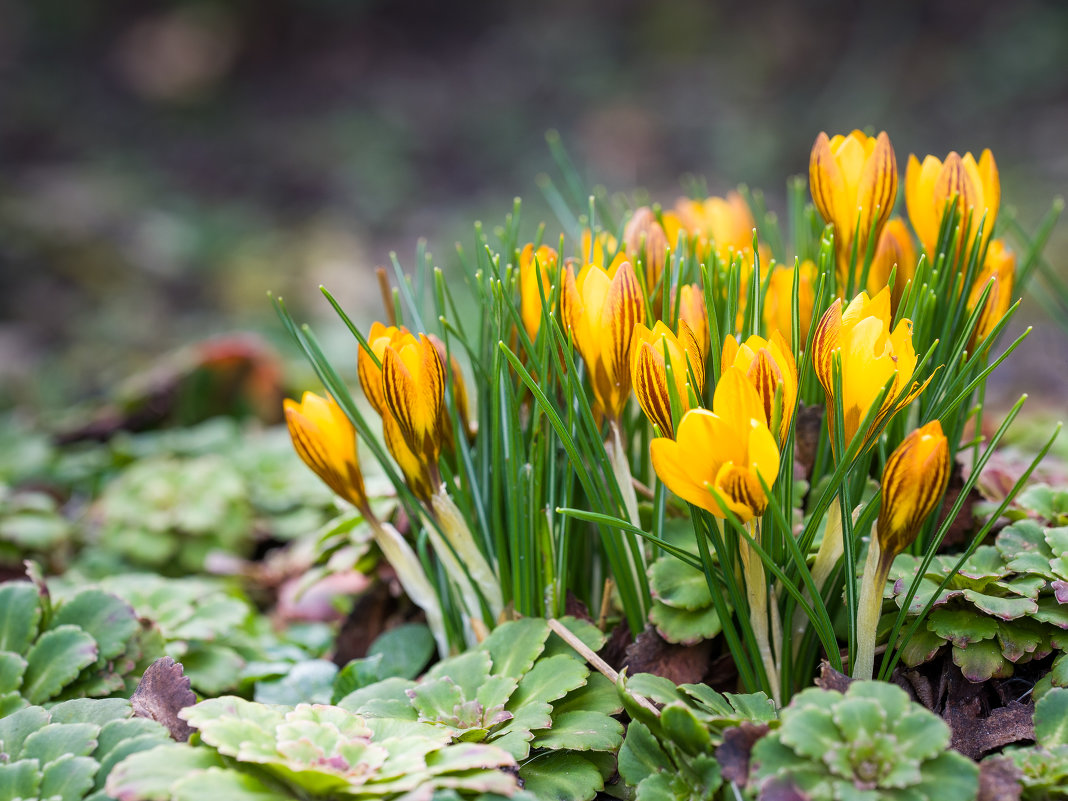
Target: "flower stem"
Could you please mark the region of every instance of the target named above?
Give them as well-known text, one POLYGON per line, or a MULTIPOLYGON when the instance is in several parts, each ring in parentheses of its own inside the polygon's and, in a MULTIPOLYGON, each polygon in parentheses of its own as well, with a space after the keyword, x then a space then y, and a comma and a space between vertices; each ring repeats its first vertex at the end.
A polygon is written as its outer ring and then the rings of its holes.
POLYGON ((428 625, 437 643, 440 656, 445 657, 451 652, 445 630, 442 612, 438 597, 426 576, 418 558, 403 536, 390 524, 382 522, 369 515, 368 520, 371 526, 375 541, 383 555, 395 572, 402 587, 410 599, 425 612, 428 625))
MULTIPOLYGON (((772 697, 777 705, 781 705, 781 691, 778 667, 772 649, 769 633, 768 598, 765 573, 763 564, 759 557, 755 555, 747 542, 739 542, 739 550, 743 566, 749 611, 750 621, 770 687, 772 697)), ((753 529, 754 539, 759 538, 759 529, 753 529)))
MULTIPOLYGON (((504 606, 499 578, 479 548, 462 514, 446 491, 445 485, 441 484, 431 499, 431 508, 449 544, 443 548, 435 544, 438 554, 459 586, 469 585, 463 566, 482 593, 494 622, 499 619, 504 606), (452 556, 449 546, 462 563, 452 556), (450 551, 447 557, 444 551, 450 551)), ((481 616, 480 604, 476 602, 472 608, 469 601, 468 611, 473 620, 481 616)))
POLYGON ((852 668, 852 677, 856 679, 872 679, 874 671, 874 659, 877 636, 877 628, 882 609, 883 592, 892 562, 892 554, 890 559, 885 559, 877 537, 872 536, 862 578, 858 606, 857 629, 857 651, 852 668))

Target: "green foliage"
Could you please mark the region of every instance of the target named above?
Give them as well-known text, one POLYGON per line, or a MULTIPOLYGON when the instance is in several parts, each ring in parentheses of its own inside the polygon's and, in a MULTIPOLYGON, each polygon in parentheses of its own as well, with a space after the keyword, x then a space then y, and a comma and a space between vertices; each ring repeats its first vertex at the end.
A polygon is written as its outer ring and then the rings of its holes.
POLYGON ((144 668, 162 653, 162 640, 150 624, 139 619, 133 609, 117 597, 96 589, 85 589, 53 604, 42 583, 8 582, 0 585, 0 713, 6 713, 27 705, 48 703, 83 697, 97 698, 131 693, 144 668))
MULTIPOLYGON (((1064 650, 1068 643, 1068 613, 1061 604, 1068 602, 1068 528, 1044 528, 1034 520, 1021 520, 1000 532, 994 546, 980 546, 953 575, 957 557, 935 556, 924 572, 908 612, 915 615, 930 601, 935 605, 919 630, 904 647, 901 657, 907 666, 914 666, 933 659, 945 645, 951 645, 953 658, 966 677, 975 682, 1013 675, 1015 666, 1064 650), (945 587, 938 589, 948 577, 945 587)), ((902 554, 892 568, 886 594, 900 605, 915 579, 920 559, 902 554)), ((1059 685, 1059 670, 1050 681, 1059 685)))
POLYGON ((711 798, 722 782, 720 767, 713 754, 714 748, 722 742, 724 730, 745 722, 776 724, 777 717, 773 702, 763 693, 740 695, 718 693, 706 685, 690 684, 677 686, 665 678, 643 673, 629 678, 620 675, 618 687, 624 706, 632 719, 618 757, 618 771, 626 783, 635 787, 639 799, 671 798, 686 801, 711 798), (661 705, 658 715, 639 702, 637 696, 661 705))
POLYGON ((652 599, 649 618, 663 638, 669 642, 689 645, 716 636, 722 628, 704 573, 696 568, 672 555, 664 555, 654 561, 649 568, 649 582, 652 599))
POLYGON ((206 557, 214 551, 243 554, 251 547, 252 512, 248 501, 246 485, 240 473, 222 458, 210 455, 186 459, 150 458, 134 463, 109 484, 100 500, 101 527, 99 535, 101 547, 119 553, 130 562, 169 574, 203 571, 206 557))
POLYGON ((17 491, 0 482, 0 564, 20 564, 25 558, 46 559, 53 564, 61 562, 73 546, 74 526, 62 514, 54 497, 46 493, 33 491, 17 491))
POLYGON ((854 682, 845 693, 811 688, 798 693, 781 713, 781 726, 758 741, 751 754, 750 783, 759 790, 772 783, 792 785, 814 801, 849 799, 866 801, 972 801, 978 793, 978 766, 962 755, 949 749, 950 729, 939 717, 910 700, 903 690, 886 682, 854 682))
POLYGON ((429 798, 436 790, 453 790, 462 798, 482 798, 486 794, 513 796, 519 787, 513 771, 515 761, 506 751, 491 745, 453 741, 446 729, 425 723, 359 716, 339 707, 321 705, 269 706, 230 696, 208 700, 182 711, 181 716, 197 730, 193 745, 171 744, 133 755, 118 765, 107 780, 107 791, 121 801, 147 798, 186 801, 211 797, 245 801, 322 798, 397 799, 419 797, 429 798))
MULTIPOLYGON (((255 680, 272 678, 289 672, 293 666, 321 654, 332 637, 326 624, 316 624, 322 635, 317 647, 296 641, 289 631, 277 633, 240 592, 218 579, 203 577, 169 578, 150 573, 133 573, 112 576, 93 583, 95 587, 119 597, 131 606, 140 618, 152 621, 164 642, 165 653, 182 664, 194 690, 209 696, 236 691, 247 693, 255 680)), ((49 582, 61 598, 77 591, 78 583, 65 580, 49 582)))
MULTIPOLYGON (((622 725, 611 717, 621 709, 611 682, 591 670, 554 634, 543 619, 527 618, 498 626, 478 648, 436 663, 419 682, 397 677, 364 686, 344 697, 339 706, 369 718, 390 718, 432 726, 455 742, 488 743, 504 750, 520 763, 519 776, 535 796, 579 800, 592 799, 613 771, 610 756, 621 746, 622 725)), ((603 644, 603 635, 591 625, 575 620, 565 620, 577 635, 593 648, 603 644)))
POLYGON ((40 706, 28 706, 0 719, 0 797, 14 800, 47 799, 51 801, 109 801, 103 787, 110 768, 126 757, 170 741, 167 731, 155 721, 133 717, 129 702, 122 699, 77 699, 56 704, 47 709, 40 706))
POLYGON ((992 757, 987 759, 1008 757, 1018 769, 1023 801, 1049 801, 1068 798, 1068 689, 1056 688, 1045 694, 1035 705, 1034 720, 1036 745, 1029 747, 1013 747, 1005 749, 1002 757, 992 757))

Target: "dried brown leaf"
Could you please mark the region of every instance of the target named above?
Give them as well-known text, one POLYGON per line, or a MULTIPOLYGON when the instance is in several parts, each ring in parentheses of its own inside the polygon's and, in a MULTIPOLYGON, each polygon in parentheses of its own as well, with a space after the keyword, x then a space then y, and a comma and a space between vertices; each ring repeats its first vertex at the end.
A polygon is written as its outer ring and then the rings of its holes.
POLYGON ((190 687, 190 679, 184 675, 182 663, 177 663, 170 657, 162 657, 153 662, 145 671, 131 699, 134 716, 154 720, 164 726, 175 741, 186 742, 193 730, 186 722, 178 717, 179 710, 196 703, 196 697, 190 687))

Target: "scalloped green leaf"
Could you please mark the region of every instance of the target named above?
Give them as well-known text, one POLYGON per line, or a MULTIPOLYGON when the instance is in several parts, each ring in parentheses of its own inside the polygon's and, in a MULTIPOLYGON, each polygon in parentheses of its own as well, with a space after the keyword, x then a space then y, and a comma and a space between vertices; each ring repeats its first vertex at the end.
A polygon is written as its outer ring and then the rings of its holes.
POLYGON ((80 801, 93 786, 99 766, 96 760, 87 756, 66 756, 46 765, 42 772, 40 789, 41 797, 53 801, 80 801))
POLYGON ((83 722, 66 724, 58 723, 51 723, 30 734, 24 741, 20 758, 37 759, 42 766, 67 754, 74 756, 90 756, 97 746, 98 725, 83 722))
POLYGON ((671 761, 647 726, 639 721, 631 721, 628 725, 625 739, 618 754, 618 769, 621 777, 630 785, 635 786, 645 779, 662 771, 671 769, 671 761))
POLYGON ((1035 705, 1034 718, 1035 734, 1037 742, 1047 748, 1068 745, 1068 689, 1056 687, 1047 692, 1035 705))
POLYGON ((587 678, 586 684, 570 692, 560 700, 553 704, 553 714, 562 714, 566 712, 583 710, 597 712, 610 715, 614 715, 622 711, 623 707, 615 684, 605 676, 598 672, 591 672, 587 678))
POLYGON ((970 609, 951 609, 939 608, 931 611, 927 623, 929 629, 939 636, 949 641, 959 648, 966 648, 969 644, 993 639, 997 633, 997 622, 970 609))
POLYGON ((22 760, 5 764, 0 764, 0 798, 7 799, 38 799, 41 776, 39 765, 36 760, 22 760))
POLYGON ((1068 604, 1064 605, 1058 603, 1054 597, 1041 597, 1038 602, 1038 611, 1030 616, 1037 621, 1048 623, 1058 628, 1068 630, 1068 604))
POLYGON ((615 751, 621 746, 623 735, 623 725, 613 718, 599 712, 585 711, 573 711, 554 716, 552 728, 537 732, 531 743, 532 747, 556 750, 566 749, 578 751, 615 751))
POLYGON ((32 703, 41 703, 55 697, 69 684, 77 678, 82 669, 95 663, 98 658, 97 644, 94 638, 75 625, 61 625, 43 633, 27 654, 27 665, 23 682, 23 695, 32 703))
POLYGON ((1030 598, 1024 597, 1007 597, 990 595, 964 589, 964 597, 975 606, 982 611, 1001 620, 1014 620, 1038 612, 1038 604, 1030 598))
POLYGON ((939 801, 972 801, 977 798, 979 790, 979 765, 956 751, 946 750, 934 759, 924 763, 920 782, 912 789, 922 797, 939 801))
POLYGON ((305 660, 292 666, 287 674, 277 680, 257 683, 254 696, 256 701, 261 703, 294 705, 300 703, 329 704, 332 698, 334 682, 338 672, 337 665, 327 660, 305 660))
POLYGON ((465 652, 441 661, 427 671, 426 680, 430 681, 446 677, 456 684, 465 700, 474 699, 478 690, 490 675, 491 669, 491 656, 486 650, 478 649, 465 652))
POLYGON ((121 698, 103 699, 78 698, 55 704, 49 708, 52 723, 74 723, 87 722, 102 727, 112 721, 127 719, 133 714, 129 701, 121 698))
POLYGON ((18 654, 7 651, 0 651, 0 695, 17 690, 21 686, 27 663, 25 659, 18 654))
POLYGON ((48 712, 39 706, 32 706, 23 708, 5 717, 0 717, 0 751, 7 755, 9 759, 16 759, 22 750, 24 742, 31 734, 49 724, 50 720, 48 712))
POLYGON ((921 626, 913 634, 908 641, 901 648, 901 657, 904 664, 910 668, 927 662, 934 658, 941 647, 949 641, 935 633, 925 626, 921 626))
POLYGON ((507 705, 507 710, 514 711, 527 704, 544 702, 550 703, 563 697, 569 692, 584 684, 589 672, 585 665, 577 659, 562 654, 538 660, 534 666, 522 677, 515 692, 507 705))
POLYGON ((720 633, 722 626, 717 612, 711 606, 694 611, 674 608, 654 600, 650 610, 649 619, 655 626, 658 632, 666 641, 677 644, 692 645, 706 639, 710 639, 720 633))
POLYGON ((519 774, 524 783, 524 788, 541 801, 591 801, 604 787, 604 779, 596 765, 578 754, 558 751, 548 751, 520 767, 519 774))
POLYGON ((24 654, 36 636, 41 617, 40 598, 38 591, 32 583, 24 582, 8 582, 0 585, 0 651, 8 651, 18 654, 24 654))
POLYGON ((137 615, 132 608, 118 597, 96 589, 86 589, 63 602, 56 611, 50 628, 54 629, 66 624, 78 626, 96 640, 99 659, 109 660, 124 652, 129 641, 139 629, 140 625, 137 615))
POLYGON ((961 670, 966 679, 974 683, 983 682, 995 677, 1000 678, 1005 678, 1012 675, 1013 671, 1012 663, 1005 659, 997 642, 986 640, 971 643, 964 648, 954 646, 952 650, 953 661, 961 670))
POLYGON ((416 682, 395 677, 372 684, 348 694, 337 703, 339 707, 364 716, 404 718, 410 720, 416 720, 417 714, 407 694, 407 690, 414 688, 416 682))
POLYGON ((482 644, 481 648, 489 653, 495 673, 520 678, 528 672, 544 649, 550 630, 546 621, 539 618, 524 618, 516 621, 510 621, 495 628, 482 644))
POLYGON ((677 702, 666 706, 661 710, 661 724, 667 737, 691 756, 711 752, 713 748, 713 743, 707 727, 701 722, 690 708, 681 702, 677 702))
POLYGON ((654 598, 670 607, 690 611, 705 609, 712 606, 712 600, 704 573, 671 555, 658 558, 649 569, 650 588, 654 598))

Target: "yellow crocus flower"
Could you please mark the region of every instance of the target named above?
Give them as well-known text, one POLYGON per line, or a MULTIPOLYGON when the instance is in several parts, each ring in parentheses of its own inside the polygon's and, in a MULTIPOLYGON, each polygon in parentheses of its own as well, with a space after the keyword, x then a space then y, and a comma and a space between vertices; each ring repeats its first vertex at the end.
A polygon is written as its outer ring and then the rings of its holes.
POLYGON ((947 486, 951 468, 948 441, 937 419, 908 434, 887 460, 882 477, 882 501, 875 534, 871 540, 861 583, 858 611, 858 651, 854 661, 853 678, 870 679, 874 671, 874 653, 884 588, 894 559, 914 542, 924 521, 937 507, 947 486))
POLYGON ((386 406, 396 419, 404 439, 412 451, 423 458, 432 474, 436 471, 442 447, 447 419, 444 406, 445 367, 434 345, 427 336, 421 334, 417 342, 408 342, 397 348, 388 345, 384 348, 382 362, 382 390, 386 406))
POLYGON ((679 305, 678 320, 686 322, 697 340, 700 351, 704 356, 709 353, 710 339, 708 316, 702 289, 697 283, 691 284, 683 285, 679 291, 679 305))
POLYGON ((668 249, 670 244, 664 229, 657 220, 655 215, 649 207, 644 206, 637 209, 628 221, 624 231, 623 240, 626 253, 635 264, 640 256, 644 267, 645 289, 651 295, 656 288, 667 262, 668 249))
MULTIPOLYGON (((712 243, 720 260, 729 264, 734 253, 746 256, 746 261, 751 261, 753 234, 756 224, 751 210, 743 197, 737 191, 731 191, 724 197, 709 197, 703 200, 679 199, 676 205, 676 213, 683 228, 698 238, 702 244, 712 243)), ((761 247, 761 258, 766 264, 766 256, 761 247)))
POLYGON ((925 520, 934 510, 948 482, 950 471, 950 461, 948 441, 938 420, 935 420, 911 432, 891 454, 884 468, 882 482, 882 501, 877 526, 877 539, 884 559, 890 562, 912 544, 925 520))
MULTIPOLYGON (((294 447, 302 459, 334 492, 355 505, 371 528, 374 540, 395 572, 402 587, 411 600, 424 611, 441 654, 446 655, 449 649, 438 597, 414 551, 391 524, 378 520, 370 508, 357 458, 354 427, 331 396, 322 397, 307 391, 299 404, 289 399, 284 400, 284 412, 294 447)), ((388 413, 384 418, 393 420, 388 413)))
POLYGON ((535 250, 533 243, 528 243, 521 252, 519 262, 520 311, 524 327, 531 341, 535 340, 539 331, 542 318, 542 296, 549 300, 552 292, 553 280, 557 270, 558 256, 556 250, 546 245, 541 245, 535 250))
POLYGON ((892 271, 896 266, 895 281, 891 296, 891 308, 896 311, 906 284, 914 278, 918 259, 917 252, 910 233, 904 220, 897 216, 888 221, 879 239, 868 276, 867 289, 870 295, 874 296, 883 288, 887 286, 892 271))
POLYGON ((957 195, 957 207, 962 215, 959 247, 962 256, 970 246, 980 220, 984 218, 984 243, 989 240, 998 213, 1000 202, 1000 179, 994 158, 990 150, 985 149, 977 162, 969 151, 962 158, 957 152, 950 152, 944 162, 931 155, 926 156, 922 163, 914 155, 910 156, 905 175, 905 193, 909 219, 926 253, 933 259, 945 206, 953 196, 957 195), (971 224, 965 227, 966 217, 970 212, 971 224))
MULTIPOLYGON (((763 301, 763 315, 767 329, 785 332, 792 337, 792 298, 795 268, 779 266, 774 268, 769 280, 768 289, 763 301)), ((798 303, 800 344, 798 349, 803 349, 808 339, 815 301, 816 267, 813 261, 805 260, 799 264, 800 274, 798 281, 798 303)))
POLYGON ((338 495, 363 511, 368 508, 366 493, 356 451, 355 428, 332 396, 323 397, 311 392, 305 392, 299 404, 288 398, 283 401, 284 414, 294 447, 301 459, 338 495))
MULTIPOLYGON (((428 502, 434 490, 428 466, 424 459, 408 445, 401 428, 386 403, 382 385, 382 370, 361 345, 357 358, 357 368, 360 384, 370 404, 382 419, 385 444, 401 470, 409 487, 420 500, 428 502)), ((381 363, 387 347, 397 350, 407 345, 415 345, 419 341, 404 327, 388 326, 376 321, 371 326, 367 339, 372 351, 381 363)))
MULTIPOLYGON (((836 299, 818 324, 813 340, 814 369, 827 394, 828 410, 835 406, 832 370, 833 353, 839 352, 841 356, 842 405, 844 416, 843 438, 847 447, 884 386, 892 380, 891 388, 884 398, 870 430, 864 436, 869 440, 881 427, 883 422, 912 400, 927 384, 910 383, 918 360, 912 342, 912 321, 904 318, 891 332, 890 325, 892 320, 889 289, 885 287, 872 299, 863 291, 854 298, 843 313, 841 299, 836 299)), ((838 423, 832 414, 827 418, 832 427, 838 423)))
POLYGON ((856 264, 858 271, 862 267, 870 235, 874 234, 877 240, 890 215, 896 198, 898 178, 896 159, 893 148, 885 131, 873 139, 857 129, 847 136, 839 135, 830 138, 822 131, 817 137, 810 156, 809 178, 813 200, 825 221, 834 225, 839 284, 847 286, 853 248, 856 247, 856 264))
POLYGON ((676 438, 656 438, 651 444, 651 459, 656 473, 668 488, 681 498, 722 518, 726 517, 720 505, 721 501, 743 524, 763 514, 768 502, 760 478, 770 487, 778 474, 780 458, 775 438, 768 428, 762 403, 756 391, 739 368, 732 366, 724 370, 713 399, 713 411, 692 408, 681 420, 676 438))
POLYGON ((967 303, 967 308, 970 314, 974 310, 986 286, 990 284, 990 290, 972 335, 969 348, 974 350, 976 345, 983 342, 1005 315, 1013 301, 1013 294, 1016 260, 1015 255, 1001 239, 994 239, 989 243, 983 268, 972 287, 967 303))
POLYGON ((580 264, 595 265, 607 272, 610 276, 614 276, 619 267, 629 259, 624 248, 620 248, 615 237, 605 231, 601 231, 594 235, 589 228, 583 230, 581 238, 581 249, 578 261, 580 264), (610 261, 608 258, 609 254, 614 254, 610 261))
POLYGON ((797 398, 798 388, 798 378, 796 365, 792 351, 780 333, 776 329, 767 340, 754 334, 741 344, 731 335, 724 340, 721 363, 724 369, 732 365, 740 369, 757 392, 760 398, 768 425, 773 425, 778 421, 778 442, 782 446, 788 434, 797 398), (776 394, 780 384, 782 388, 779 405, 775 405, 776 394))
POLYGON ((669 437, 674 435, 670 397, 664 353, 666 348, 682 412, 690 409, 688 386, 699 399, 703 393, 705 380, 704 355, 694 334, 686 322, 680 318, 677 337, 663 321, 657 321, 652 330, 638 322, 634 333, 635 345, 631 366, 631 375, 635 394, 648 419, 659 427, 661 433, 669 437), (691 370, 697 385, 690 382, 691 370))
POLYGON ((576 278, 573 267, 569 264, 564 273, 561 301, 562 320, 586 364, 598 406, 612 421, 618 419, 630 395, 630 361, 635 325, 645 320, 645 303, 639 282, 629 262, 623 262, 612 277, 602 268, 594 264, 587 265, 576 278))

